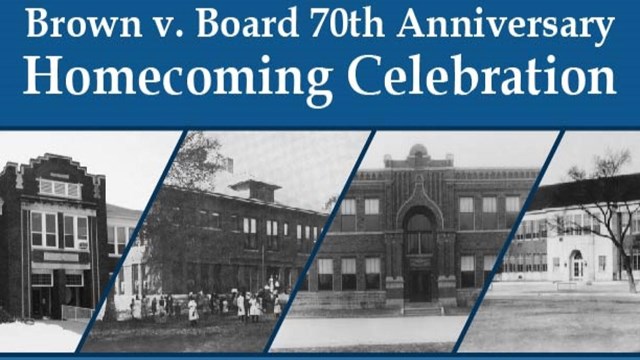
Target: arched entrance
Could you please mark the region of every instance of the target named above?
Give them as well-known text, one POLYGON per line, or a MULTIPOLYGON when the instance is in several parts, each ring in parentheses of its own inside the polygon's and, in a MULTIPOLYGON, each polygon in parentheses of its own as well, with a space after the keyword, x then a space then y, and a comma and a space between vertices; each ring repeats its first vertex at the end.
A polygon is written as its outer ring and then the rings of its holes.
POLYGON ((414 206, 408 210, 404 217, 402 226, 403 230, 404 256, 405 300, 412 302, 430 302, 437 298, 437 274, 435 273, 436 235, 435 216, 426 206, 414 206))
POLYGON ((571 266, 570 269, 570 280, 581 281, 584 277, 584 271, 585 263, 582 255, 579 250, 574 250, 570 256, 570 262, 571 266))

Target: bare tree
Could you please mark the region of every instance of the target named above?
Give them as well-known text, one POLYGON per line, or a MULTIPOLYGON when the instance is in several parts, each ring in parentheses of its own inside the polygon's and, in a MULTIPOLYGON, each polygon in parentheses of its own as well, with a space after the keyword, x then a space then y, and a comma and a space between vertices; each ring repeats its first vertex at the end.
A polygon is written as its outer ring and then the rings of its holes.
POLYGON ((334 194, 328 198, 323 207, 323 211, 330 212, 332 211, 337 202, 338 196, 339 195, 334 194))
POLYGON ((625 247, 625 239, 632 227, 633 219, 633 214, 640 210, 640 204, 629 197, 630 187, 620 175, 621 171, 631 160, 631 155, 628 149, 623 149, 615 151, 609 149, 603 156, 595 156, 593 162, 593 170, 589 172, 576 166, 570 168, 567 175, 575 185, 576 193, 572 195, 578 199, 578 207, 591 221, 577 222, 570 216, 558 216, 550 221, 550 226, 556 228, 559 233, 569 233, 590 234, 609 239, 615 246, 618 251, 627 275, 629 291, 635 294, 636 288, 631 263, 630 247, 625 247))

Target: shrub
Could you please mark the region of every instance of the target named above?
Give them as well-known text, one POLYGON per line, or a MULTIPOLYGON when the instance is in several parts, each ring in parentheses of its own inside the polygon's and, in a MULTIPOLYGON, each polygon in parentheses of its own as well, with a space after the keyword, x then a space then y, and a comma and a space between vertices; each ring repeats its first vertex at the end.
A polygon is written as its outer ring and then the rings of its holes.
POLYGON ((15 322, 15 318, 12 316, 1 307, 0 308, 0 324, 5 323, 15 322))

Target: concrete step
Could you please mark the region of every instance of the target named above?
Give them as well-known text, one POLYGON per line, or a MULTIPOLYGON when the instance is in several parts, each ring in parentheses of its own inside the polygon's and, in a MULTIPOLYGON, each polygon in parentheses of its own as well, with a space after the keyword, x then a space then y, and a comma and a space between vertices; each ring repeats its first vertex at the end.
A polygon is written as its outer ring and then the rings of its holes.
POLYGON ((404 316, 440 316, 444 315, 444 310, 442 306, 432 304, 428 304, 420 305, 413 304, 411 305, 405 305, 404 316))

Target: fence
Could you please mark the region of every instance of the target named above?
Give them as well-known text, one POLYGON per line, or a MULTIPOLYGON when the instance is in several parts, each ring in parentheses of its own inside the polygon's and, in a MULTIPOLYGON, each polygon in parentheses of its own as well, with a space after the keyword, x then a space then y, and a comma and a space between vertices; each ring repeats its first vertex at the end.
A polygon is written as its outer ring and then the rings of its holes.
POLYGON ((93 316, 94 309, 72 306, 62 305, 62 320, 88 321, 93 316))

